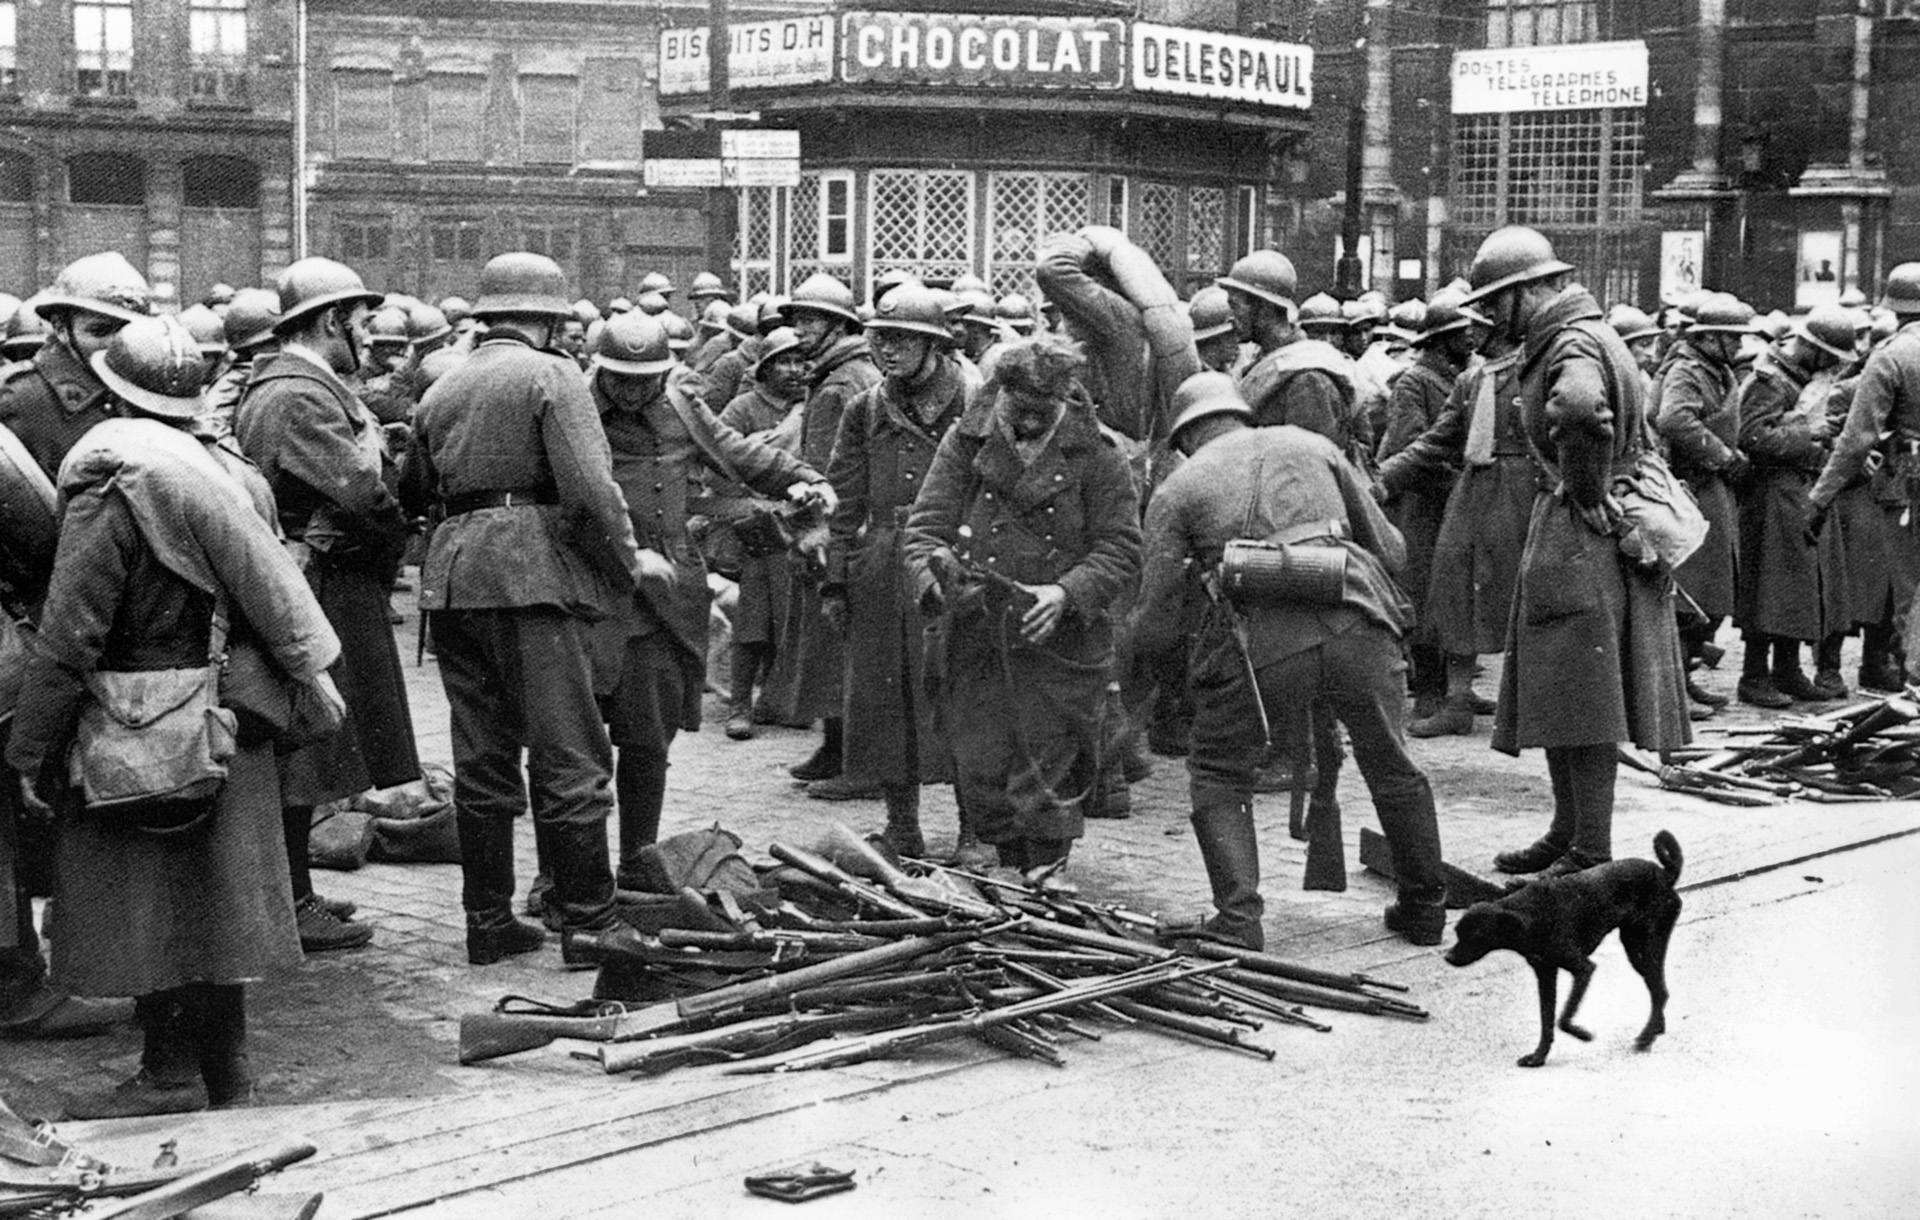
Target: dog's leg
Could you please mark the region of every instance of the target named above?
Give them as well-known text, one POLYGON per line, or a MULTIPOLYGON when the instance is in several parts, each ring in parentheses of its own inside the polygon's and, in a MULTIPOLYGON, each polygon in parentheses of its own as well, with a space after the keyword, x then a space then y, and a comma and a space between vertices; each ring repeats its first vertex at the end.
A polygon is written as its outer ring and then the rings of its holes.
POLYGON ((1559 1019, 1558 1029, 1582 1041, 1592 1041, 1592 1033, 1573 1022, 1596 967, 1590 960, 1582 958, 1578 962, 1565 964, 1574 981, 1566 1006, 1559 1019))
POLYGON ((1529 960, 1536 974, 1540 1009, 1541 1037, 1535 1050, 1517 1060, 1519 1066, 1532 1068, 1543 1066, 1554 1040, 1554 1017, 1557 994, 1557 967, 1550 962, 1529 960))
POLYGON ((1633 1044, 1637 1050, 1646 1051, 1657 1037, 1665 1032, 1664 1011, 1669 995, 1664 976, 1664 962, 1669 941, 1681 909, 1681 900, 1674 896, 1664 902, 1647 922, 1625 925, 1621 928, 1621 938, 1630 960, 1645 982, 1651 999, 1650 1017, 1633 1044))

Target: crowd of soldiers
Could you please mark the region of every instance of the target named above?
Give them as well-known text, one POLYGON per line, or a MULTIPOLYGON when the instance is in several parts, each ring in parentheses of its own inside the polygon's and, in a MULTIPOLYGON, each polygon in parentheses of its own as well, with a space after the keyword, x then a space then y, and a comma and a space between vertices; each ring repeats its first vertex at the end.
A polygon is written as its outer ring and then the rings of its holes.
MULTIPOLYGON (((1746 639, 1738 698, 1766 709, 1842 697, 1841 640, 1863 631, 1862 687, 1903 688, 1901 640, 1920 558, 1912 514, 1920 444, 1920 263, 1894 269, 1883 298, 1768 316, 1721 292, 1607 311, 1533 229, 1491 233, 1462 279, 1423 302, 1305 295, 1285 254, 1260 249, 1186 301, 1121 233, 1097 227, 1047 240, 1035 267, 1039 306, 976 281, 882 276, 868 302, 829 274, 737 304, 718 276, 697 276, 683 317, 659 273, 605 309, 572 298, 557 264, 521 251, 488 262, 474 302, 378 293, 338 261, 302 258, 268 288, 224 289, 172 315, 121 255, 91 254, 10 313, 0 391, 0 469, 10 523, 39 495, 52 527, 5 540, 0 685, 10 783, 0 824, 0 1031, 11 1037, 81 1036, 118 1017, 96 997, 132 996, 145 1045, 140 1073, 84 1108, 100 1116, 246 1104, 244 985, 311 953, 365 945, 374 930, 312 887, 308 839, 317 805, 421 777, 390 607, 410 565, 449 707, 469 963, 483 966, 558 941, 567 965, 617 963, 647 946, 616 908, 660 832, 672 741, 700 725, 703 691, 724 672, 725 735, 745 740, 763 723, 821 727, 818 749, 790 769, 812 798, 881 800, 887 849, 924 857, 921 787, 953 785, 956 861, 1055 886, 1087 818, 1126 817, 1149 751, 1187 758, 1193 825, 1214 906, 1179 929, 1258 949, 1264 937, 1254 793, 1308 786, 1308 839, 1339 838, 1338 771, 1350 747, 1390 846, 1398 891, 1385 925, 1415 945, 1438 944, 1446 918, 1435 794, 1405 738, 1468 734, 1490 713, 1496 750, 1544 749, 1553 798, 1550 826, 1494 863, 1515 876, 1566 874, 1608 860, 1618 742, 1666 751, 1724 700, 1696 682, 1729 615, 1746 639), (187 827, 117 826, 69 781, 68 750, 100 676, 191 666, 255 654, 271 700, 220 680, 241 727, 212 816, 187 827), (1664 457, 1708 522, 1704 544, 1671 563, 1640 517, 1664 457), (512 821, 531 808, 538 859, 518 909, 512 821), (728 591, 726 664, 708 655, 715 589, 728 591), (51 892, 51 978, 29 898, 51 892), (1505 654, 1497 699, 1475 690, 1481 656, 1505 654)), ((1345 886, 1314 860, 1308 885, 1345 886)))

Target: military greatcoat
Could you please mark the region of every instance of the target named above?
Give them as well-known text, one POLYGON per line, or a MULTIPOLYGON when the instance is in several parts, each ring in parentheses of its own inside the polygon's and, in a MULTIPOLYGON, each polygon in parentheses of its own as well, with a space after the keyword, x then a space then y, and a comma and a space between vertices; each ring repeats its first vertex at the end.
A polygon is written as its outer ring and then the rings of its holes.
MULTIPOLYGON (((1423 607, 1428 597, 1434 559, 1434 550, 1455 478, 1454 468, 1444 463, 1415 469, 1389 496, 1387 514, 1401 532, 1407 548, 1407 564, 1402 577, 1405 590, 1415 607, 1423 607)), ((1377 457, 1382 463, 1407 447, 1440 419, 1459 371, 1442 354, 1430 347, 1395 380, 1386 414, 1386 424, 1377 457)), ((1428 614, 1420 612, 1412 636, 1414 643, 1438 645, 1438 633, 1428 614)))
POLYGON ((1824 414, 1830 379, 1813 379, 1810 371, 1776 350, 1763 354, 1740 389, 1740 444, 1753 466, 1739 505, 1741 565, 1734 615, 1743 630, 1812 642, 1824 635, 1820 567, 1816 550, 1806 539, 1810 491, 1830 449, 1824 433, 1815 427, 1815 419, 1824 414))
POLYGON ((1718 619, 1734 610, 1738 520, 1735 492, 1729 477, 1739 464, 1740 406, 1733 369, 1709 360, 1683 339, 1678 346, 1682 349, 1657 380, 1649 411, 1666 446, 1674 473, 1687 483, 1710 527, 1703 545, 1675 573, 1676 582, 1709 619, 1718 619))
POLYGON ((32 360, 10 366, 0 377, 0 423, 11 430, 52 480, 66 454, 87 430, 114 415, 114 402, 91 369, 62 342, 52 338, 41 347, 32 360))

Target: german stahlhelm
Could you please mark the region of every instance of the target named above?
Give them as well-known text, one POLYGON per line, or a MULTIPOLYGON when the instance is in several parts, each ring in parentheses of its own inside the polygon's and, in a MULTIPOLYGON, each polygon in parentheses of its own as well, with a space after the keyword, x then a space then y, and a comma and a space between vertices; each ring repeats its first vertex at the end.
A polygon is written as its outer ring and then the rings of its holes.
POLYGON ((1203 371, 1190 376, 1176 388, 1171 405, 1175 415, 1168 437, 1168 444, 1178 446, 1182 432, 1201 419, 1224 415, 1239 418, 1250 423, 1254 413, 1240 393, 1232 377, 1225 373, 1214 371, 1203 371))
POLYGON ((564 273, 552 259, 531 252, 517 251, 498 255, 487 263, 481 272, 479 297, 472 307, 472 317, 481 318, 505 315, 528 315, 561 318, 572 316, 573 308, 566 295, 567 285, 564 273))

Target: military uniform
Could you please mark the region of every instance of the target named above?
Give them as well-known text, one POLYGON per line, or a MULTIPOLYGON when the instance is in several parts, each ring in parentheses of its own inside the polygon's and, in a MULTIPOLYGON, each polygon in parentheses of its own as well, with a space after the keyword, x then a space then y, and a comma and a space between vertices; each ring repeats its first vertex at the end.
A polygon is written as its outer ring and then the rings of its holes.
POLYGON ((1092 248, 1077 240, 1052 242, 1035 267, 1036 278, 1048 301, 1056 306, 1087 349, 1088 362, 1082 377, 1104 424, 1132 440, 1152 440, 1164 430, 1155 399, 1155 385, 1150 365, 1147 329, 1139 308, 1117 291, 1091 276, 1084 267, 1092 248))
MULTIPOLYGON (((734 644, 774 648, 774 657, 787 650, 788 638, 786 627, 791 585, 788 554, 784 551, 773 555, 753 556, 742 553, 738 600, 731 623, 734 644)), ((797 412, 804 409, 802 399, 784 402, 770 396, 761 384, 737 396, 719 415, 719 421, 734 432, 792 455, 798 452, 800 439, 797 412)), ((722 506, 721 513, 738 523, 754 511, 753 492, 724 472, 710 473, 708 504, 722 506)))
MULTIPOLYGON (((1402 583, 1417 608, 1426 602, 1433 568, 1434 550, 1456 474, 1451 465, 1423 468, 1394 490, 1387 503, 1388 516, 1401 532, 1409 553, 1402 583)), ((1399 376, 1392 389, 1377 459, 1384 462, 1411 444, 1441 417, 1459 371, 1441 351, 1429 347, 1399 376)), ((1419 612, 1409 638, 1413 664, 1412 684, 1415 695, 1436 698, 1446 694, 1445 662, 1436 629, 1427 613, 1419 612)))
POLYGON ((1359 403, 1352 359, 1320 339, 1299 338, 1261 354, 1238 378, 1241 395, 1253 409, 1255 426, 1291 424, 1327 437, 1362 470, 1368 468, 1373 447, 1372 435, 1359 403))
POLYGON ((934 556, 943 550, 1023 585, 1059 584, 1067 593, 1066 611, 1050 638, 1032 645, 1019 636, 1021 606, 985 590, 948 587, 949 603, 939 631, 945 654, 927 662, 955 757, 957 795, 981 840, 1012 850, 1016 863, 1037 864, 1054 858, 1083 831, 1083 810, 1100 771, 1101 715, 1113 657, 1111 612, 1137 580, 1141 545, 1137 504, 1127 459, 1098 427, 1090 400, 1068 400, 1056 425, 1037 451, 1024 456, 989 401, 977 401, 943 438, 908 520, 907 558, 913 572, 915 598, 935 580, 934 556))
POLYGON ((408 507, 421 515, 436 498, 449 515, 436 530, 420 578, 420 605, 428 612, 450 709, 467 912, 507 917, 513 891, 512 822, 529 804, 521 757, 525 751, 535 821, 549 829, 554 877, 553 899, 568 929, 604 926, 612 921, 613 885, 604 824, 611 807, 611 746, 595 700, 586 624, 614 613, 633 597, 640 562, 626 503, 613 476, 609 447, 586 386, 573 362, 500 332, 483 340, 467 359, 437 381, 420 403, 406 477, 408 507))
POLYGON ((1741 558, 1734 610, 1735 622, 1743 631, 1801 641, 1819 640, 1830 629, 1824 621, 1819 556, 1806 537, 1810 507, 1809 494, 1828 457, 1830 441, 1812 427, 1815 415, 1823 414, 1832 379, 1818 376, 1776 348, 1762 355, 1739 391, 1740 446, 1753 467, 1737 509, 1741 558))
POLYGON ((1744 463, 1736 446, 1740 437, 1740 408, 1734 369, 1705 358, 1692 344, 1683 340, 1678 346, 1682 349, 1658 380, 1647 410, 1666 445, 1674 473, 1687 483, 1710 527, 1704 543, 1675 573, 1675 580, 1707 619, 1716 622, 1733 610, 1738 530, 1736 499, 1731 480, 1744 463))
POLYGON ((50 479, 55 477, 67 452, 91 427, 115 415, 114 402, 92 370, 62 341, 53 337, 28 361, 10 366, 0 376, 0 424, 10 429, 40 465, 50 479))

